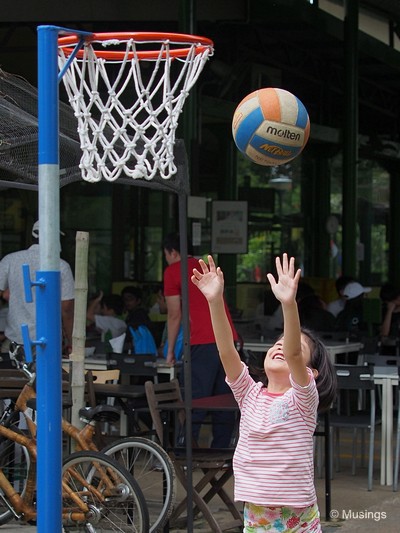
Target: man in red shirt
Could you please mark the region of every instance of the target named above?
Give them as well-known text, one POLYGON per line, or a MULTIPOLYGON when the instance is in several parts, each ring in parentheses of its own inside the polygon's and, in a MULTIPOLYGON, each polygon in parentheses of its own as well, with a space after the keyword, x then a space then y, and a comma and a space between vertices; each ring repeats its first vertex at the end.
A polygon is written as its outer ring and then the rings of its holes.
MULTIPOLYGON (((229 393, 230 390, 225 381, 225 374, 219 356, 212 327, 209 307, 206 299, 201 292, 190 280, 194 268, 200 269, 198 260, 189 254, 188 259, 188 280, 191 366, 192 384, 192 398, 197 398, 229 393)), ((168 266, 164 273, 164 295, 166 300, 168 317, 168 344, 167 361, 173 363, 175 359, 174 349, 182 318, 181 298, 182 294, 180 242, 178 234, 170 234, 163 240, 163 249, 168 266)), ((217 448, 229 447, 234 423, 234 413, 212 411, 212 422, 213 440, 210 447, 217 448)), ((201 423, 206 416, 206 412, 194 411, 192 416, 193 428, 193 437, 197 440, 199 435, 201 423)), ((226 305, 227 313, 231 324, 234 340, 239 340, 226 305)))

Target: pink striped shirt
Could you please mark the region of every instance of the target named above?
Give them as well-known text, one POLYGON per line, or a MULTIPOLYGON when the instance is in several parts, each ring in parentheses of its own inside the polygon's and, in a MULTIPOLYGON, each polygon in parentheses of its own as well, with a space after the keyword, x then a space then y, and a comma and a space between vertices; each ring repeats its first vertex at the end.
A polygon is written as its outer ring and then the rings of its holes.
POLYGON ((229 384, 241 410, 240 433, 233 462, 235 481, 235 500, 248 502, 265 506, 279 506, 302 507, 310 506, 316 502, 316 496, 314 484, 313 435, 316 425, 317 411, 319 399, 314 378, 310 369, 310 383, 305 387, 298 386, 290 377, 292 387, 283 394, 273 394, 268 392, 261 382, 255 382, 249 374, 248 368, 244 365, 243 371, 235 382, 229 384))

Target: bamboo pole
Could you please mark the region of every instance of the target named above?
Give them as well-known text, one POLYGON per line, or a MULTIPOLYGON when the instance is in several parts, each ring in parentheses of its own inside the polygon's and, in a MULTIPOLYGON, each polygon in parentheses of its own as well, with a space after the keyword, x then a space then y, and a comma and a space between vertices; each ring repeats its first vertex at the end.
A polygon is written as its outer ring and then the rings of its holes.
MULTIPOLYGON (((74 319, 72 341, 72 351, 70 355, 71 365, 71 394, 72 398, 71 423, 78 428, 83 426, 79 417, 79 409, 84 406, 85 379, 84 363, 85 357, 86 325, 87 299, 88 287, 88 274, 87 276, 88 265, 89 233, 78 231, 76 235, 75 277, 75 292, 74 319)), ((71 451, 73 451, 73 442, 71 442, 71 451)))

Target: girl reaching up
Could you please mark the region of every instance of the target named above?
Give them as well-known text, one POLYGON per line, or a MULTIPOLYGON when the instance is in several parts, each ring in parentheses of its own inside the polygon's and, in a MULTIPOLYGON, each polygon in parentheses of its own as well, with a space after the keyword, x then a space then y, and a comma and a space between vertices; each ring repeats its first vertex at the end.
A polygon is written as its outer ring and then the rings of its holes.
POLYGON ((282 260, 278 257, 276 261, 278 280, 271 274, 266 275, 274 295, 281 302, 284 320, 283 334, 268 351, 265 356, 263 370, 266 376, 263 381, 254 381, 235 348, 223 301, 224 279, 221 269, 215 265, 212 256, 208 256, 208 265, 200 259, 201 272, 193 270, 192 282, 199 288, 208 301, 217 345, 228 383, 232 390, 241 411, 239 438, 234 457, 235 489, 235 501, 244 501, 244 533, 273 532, 320 532, 321 528, 314 482, 313 437, 317 421, 317 413, 329 408, 335 396, 336 382, 334 370, 324 345, 309 331, 301 330, 296 300, 296 294, 301 271, 295 270, 294 259, 283 254, 282 260))

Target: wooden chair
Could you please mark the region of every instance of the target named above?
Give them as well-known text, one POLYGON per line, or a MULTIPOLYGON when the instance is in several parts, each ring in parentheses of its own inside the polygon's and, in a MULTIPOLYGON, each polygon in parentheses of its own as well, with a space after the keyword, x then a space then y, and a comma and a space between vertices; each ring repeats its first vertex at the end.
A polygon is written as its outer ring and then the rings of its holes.
MULTIPOLYGON (((160 441, 169 454, 174 464, 177 477, 187 493, 191 489, 194 505, 193 516, 201 512, 208 523, 212 532, 219 533, 233 528, 242 526, 242 517, 231 498, 223 487, 233 474, 232 465, 233 449, 224 450, 202 449, 194 445, 192 457, 192 469, 201 472, 201 478, 190 488, 188 487, 186 473, 187 466, 186 451, 184 447, 178 448, 175 444, 177 434, 184 435, 185 414, 184 405, 180 391, 178 379, 174 379, 169 382, 157 384, 150 381, 145 382, 146 395, 155 431, 160 441), (218 523, 207 504, 218 494, 233 518, 229 523, 223 524, 218 523), (173 415, 176 423, 173 429, 167 420, 171 418, 162 415, 163 404, 176 404, 177 408, 163 413, 173 415)), ((173 525, 187 508, 187 496, 175 507, 169 522, 173 525)))
MULTIPOLYGON (((118 383, 120 378, 120 369, 114 369, 112 370, 89 370, 91 376, 93 381, 98 384, 104 384, 109 383, 114 385, 118 383)), ((92 387, 88 390, 89 398, 89 402, 91 407, 95 407, 98 403, 94 392, 94 388, 92 387)), ((107 397, 107 404, 113 406, 115 403, 115 397, 107 397)))

